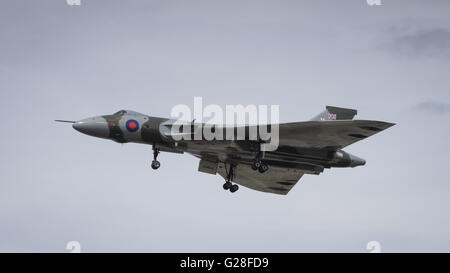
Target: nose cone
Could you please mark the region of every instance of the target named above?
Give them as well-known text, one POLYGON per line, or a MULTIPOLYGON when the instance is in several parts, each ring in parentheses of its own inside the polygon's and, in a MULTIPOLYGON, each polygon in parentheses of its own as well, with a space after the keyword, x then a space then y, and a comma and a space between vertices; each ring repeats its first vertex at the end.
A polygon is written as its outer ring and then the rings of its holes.
POLYGON ((103 138, 108 138, 109 136, 109 129, 108 125, 106 121, 103 117, 91 117, 93 118, 89 118, 78 121, 77 122, 73 124, 73 128, 78 131, 87 135, 103 138))
POLYGON ((366 161, 363 159, 353 155, 350 155, 350 158, 351 162, 350 167, 362 166, 366 164, 366 161))

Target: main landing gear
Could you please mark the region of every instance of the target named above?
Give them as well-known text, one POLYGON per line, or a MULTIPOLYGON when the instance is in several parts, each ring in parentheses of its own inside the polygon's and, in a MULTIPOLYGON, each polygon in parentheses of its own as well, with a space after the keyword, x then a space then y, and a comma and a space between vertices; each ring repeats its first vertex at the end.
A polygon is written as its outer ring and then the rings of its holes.
POLYGON ((157 148, 153 145, 153 153, 154 159, 151 164, 152 169, 156 170, 157 169, 160 167, 160 163, 161 162, 157 161, 157 157, 159 153, 159 149, 157 148))
POLYGON ((230 165, 229 172, 227 171, 226 164, 225 165, 225 171, 227 172, 227 176, 226 181, 223 185, 223 189, 226 190, 231 190, 229 191, 233 193, 236 192, 239 188, 240 187, 236 184, 231 184, 233 183, 229 182, 233 180, 234 172, 234 168, 236 167, 231 164, 230 165))
POLYGON ((261 161, 262 156, 261 147, 261 143, 258 143, 258 151, 256 156, 251 166, 253 170, 257 170, 261 173, 263 173, 267 171, 269 169, 268 166, 261 161))

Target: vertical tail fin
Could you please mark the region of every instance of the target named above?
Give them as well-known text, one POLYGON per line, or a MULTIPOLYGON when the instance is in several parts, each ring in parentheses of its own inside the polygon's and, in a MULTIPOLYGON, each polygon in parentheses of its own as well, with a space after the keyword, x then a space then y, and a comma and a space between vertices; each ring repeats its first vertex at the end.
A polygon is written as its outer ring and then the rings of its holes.
POLYGON ((321 113, 310 120, 313 121, 321 121, 340 120, 352 120, 357 113, 357 110, 337 107, 331 106, 326 106, 326 110, 321 113))

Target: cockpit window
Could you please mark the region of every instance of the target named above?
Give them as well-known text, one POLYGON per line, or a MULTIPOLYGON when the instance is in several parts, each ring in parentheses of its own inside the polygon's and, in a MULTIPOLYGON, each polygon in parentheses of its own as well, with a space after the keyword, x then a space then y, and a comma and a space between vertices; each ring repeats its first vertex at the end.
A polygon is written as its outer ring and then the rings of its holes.
POLYGON ((145 115, 138 112, 130 110, 121 110, 117 112, 112 115, 117 115, 121 116, 126 114, 129 115, 136 115, 134 116, 145 115))
POLYGON ((121 110, 115 113, 113 114, 116 115, 123 115, 127 113, 125 110, 121 110))
POLYGON ((134 111, 130 110, 126 110, 126 113, 130 115, 142 115, 144 114, 134 111))

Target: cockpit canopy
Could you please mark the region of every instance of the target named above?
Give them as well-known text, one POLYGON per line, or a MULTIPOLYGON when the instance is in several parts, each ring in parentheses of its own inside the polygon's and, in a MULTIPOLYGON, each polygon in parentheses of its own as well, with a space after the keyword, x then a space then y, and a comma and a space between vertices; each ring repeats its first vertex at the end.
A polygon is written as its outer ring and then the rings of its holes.
POLYGON ((116 115, 126 115, 124 114, 133 115, 145 115, 143 114, 135 111, 129 110, 121 110, 113 114, 116 115))

